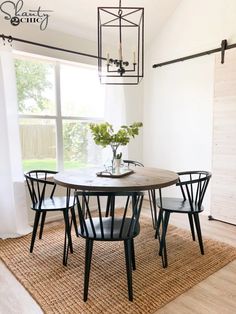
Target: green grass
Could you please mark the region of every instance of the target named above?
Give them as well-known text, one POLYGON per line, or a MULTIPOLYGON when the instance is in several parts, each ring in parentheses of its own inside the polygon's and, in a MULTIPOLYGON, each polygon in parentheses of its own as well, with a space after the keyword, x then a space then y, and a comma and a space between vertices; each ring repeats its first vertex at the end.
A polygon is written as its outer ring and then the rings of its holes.
MULTIPOLYGON (((23 167, 24 171, 37 170, 43 169, 46 170, 57 170, 57 167, 56 160, 52 159, 44 159, 40 160, 34 159, 31 159, 27 160, 23 160, 23 167)), ((82 163, 78 161, 65 161, 64 164, 64 169, 75 169, 84 168, 90 165, 83 163, 82 163)))

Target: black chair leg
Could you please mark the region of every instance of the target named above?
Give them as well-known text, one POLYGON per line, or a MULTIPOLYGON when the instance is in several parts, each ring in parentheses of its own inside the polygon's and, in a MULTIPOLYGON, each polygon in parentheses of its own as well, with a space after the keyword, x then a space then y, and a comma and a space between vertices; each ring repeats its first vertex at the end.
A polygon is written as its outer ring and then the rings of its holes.
POLYGON ((35 240, 37 232, 39 222, 40 218, 40 214, 41 214, 40 212, 36 212, 35 215, 33 230, 32 235, 30 249, 30 253, 34 252, 33 251, 35 240))
POLYGON ((67 264, 68 254, 67 243, 66 239, 68 238, 68 245, 70 249, 70 252, 73 253, 73 249, 71 235, 71 229, 70 225, 69 220, 68 210, 64 210, 63 212, 65 224, 65 235, 64 248, 63 261, 63 265, 66 266, 67 264))
POLYGON ((124 243, 125 254, 126 266, 127 276, 128 292, 129 300, 132 301, 133 301, 133 297, 132 280, 132 270, 131 251, 131 244, 130 240, 125 240, 124 243))
POLYGON ((45 210, 42 214, 41 222, 39 235, 39 239, 42 239, 42 237, 44 226, 46 216, 46 212, 45 210))
POLYGON ((204 255, 204 248, 202 239, 201 230, 199 218, 199 214, 197 213, 194 214, 194 219, 197 233, 200 249, 202 255, 204 255))
POLYGON ((71 207, 71 214, 74 227, 77 238, 78 236, 79 238, 78 229, 76 218, 75 211, 74 207, 71 207))
POLYGON ((191 213, 188 214, 188 215, 191 231, 193 241, 195 241, 195 233, 194 229, 193 218, 191 213))
POLYGON ((131 248, 132 260, 132 264, 133 270, 136 270, 135 253, 134 244, 134 239, 132 239, 131 242, 131 248))
MULTIPOLYGON (((156 198, 156 194, 155 190, 148 190, 149 199, 151 214, 153 227, 155 231, 157 227, 157 213, 156 198)), ((155 237, 156 239, 156 234, 155 237)))
POLYGON ((155 239, 160 238, 160 226, 163 219, 162 220, 163 216, 163 210, 161 209, 159 210, 159 214, 158 216, 156 228, 155 239))
POLYGON ((168 265, 167 255, 166 242, 166 235, 168 227, 168 225, 170 214, 169 212, 165 212, 163 222, 163 227, 162 234, 161 238, 160 245, 159 255, 163 257, 162 258, 163 268, 166 268, 168 265))
POLYGON ((91 265, 92 254, 93 246, 93 240, 89 239, 86 239, 86 243, 85 258, 85 266, 84 283, 84 299, 83 297, 84 302, 86 302, 88 298, 88 296, 89 280, 91 265))

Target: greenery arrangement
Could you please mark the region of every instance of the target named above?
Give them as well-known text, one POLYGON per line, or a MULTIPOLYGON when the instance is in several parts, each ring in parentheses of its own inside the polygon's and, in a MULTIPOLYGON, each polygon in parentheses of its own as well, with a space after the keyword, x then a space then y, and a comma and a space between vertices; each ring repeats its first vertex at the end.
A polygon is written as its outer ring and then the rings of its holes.
POLYGON ((114 132, 113 126, 107 122, 103 123, 97 124, 93 123, 92 122, 89 126, 93 136, 93 138, 96 144, 101 146, 105 148, 107 146, 111 146, 113 154, 113 162, 115 158, 117 159, 121 159, 122 155, 122 153, 117 154, 117 150, 119 146, 124 146, 128 144, 131 138, 133 138, 137 135, 139 134, 139 129, 143 126, 142 122, 135 122, 132 124, 128 126, 126 125, 122 125, 120 129, 116 132, 114 132))

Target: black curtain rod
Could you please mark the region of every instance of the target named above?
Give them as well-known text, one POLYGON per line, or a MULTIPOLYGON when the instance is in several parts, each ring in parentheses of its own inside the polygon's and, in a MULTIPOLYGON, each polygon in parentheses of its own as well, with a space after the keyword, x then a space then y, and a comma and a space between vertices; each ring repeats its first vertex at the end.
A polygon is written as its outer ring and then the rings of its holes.
POLYGON ((47 48, 64 52, 75 54, 87 57, 98 59, 106 60, 106 58, 100 57, 93 55, 76 51, 66 49, 58 47, 56 47, 44 44, 31 41, 30 41, 23 39, 10 36, 7 36, 3 34, 0 35, 4 42, 7 39, 10 44, 12 41, 16 41, 32 45, 39 46, 45 48, 47 48))
POLYGON ((203 56, 208 55, 219 52, 221 52, 221 62, 223 65, 225 56, 225 51, 229 49, 236 48, 236 44, 227 45, 227 40, 222 40, 221 45, 221 47, 219 48, 214 49, 191 55, 180 58, 175 59, 168 61, 156 64, 153 65, 153 68, 155 68, 171 64, 184 61, 187 60, 203 56))

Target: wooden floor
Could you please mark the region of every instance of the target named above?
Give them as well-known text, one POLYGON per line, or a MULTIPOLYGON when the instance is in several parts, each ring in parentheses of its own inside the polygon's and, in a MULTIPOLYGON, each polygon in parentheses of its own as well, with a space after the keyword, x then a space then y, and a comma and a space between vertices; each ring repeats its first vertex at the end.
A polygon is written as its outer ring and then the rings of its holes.
MULTIPOLYGON (((231 314, 236 313, 236 260, 209 277, 168 304, 157 312, 159 314, 218 314, 231 314)), ((37 314, 42 313, 41 309, 3 264, 0 261, 0 314, 37 314)), ((208 221, 207 216, 201 214, 201 223, 203 236, 212 238, 229 244, 236 247, 236 227, 216 221, 208 221)), ((189 228, 187 216, 179 214, 172 214, 170 223, 182 228, 189 228)), ((149 210, 145 209, 143 212, 144 215, 149 215, 149 210)))
MULTIPOLYGON (((162 314, 230 314, 236 313, 236 261, 234 261, 195 286, 174 300, 155 313, 162 314)), ((223 223, 215 221, 209 221, 206 216, 202 214, 201 217, 201 224, 203 236, 207 237, 236 246, 236 227, 223 223)), ((187 219, 184 215, 172 214, 170 223, 182 228, 189 228, 187 219)))

